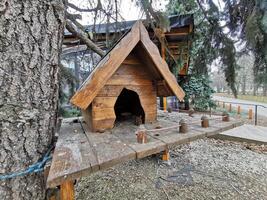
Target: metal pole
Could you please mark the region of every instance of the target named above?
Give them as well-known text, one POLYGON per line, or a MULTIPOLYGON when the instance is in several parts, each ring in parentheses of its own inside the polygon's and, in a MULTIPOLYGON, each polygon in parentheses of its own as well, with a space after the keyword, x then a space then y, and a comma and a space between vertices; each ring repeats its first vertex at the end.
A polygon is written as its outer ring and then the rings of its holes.
POLYGON ((257 111, 258 105, 255 105, 255 125, 257 125, 257 111))

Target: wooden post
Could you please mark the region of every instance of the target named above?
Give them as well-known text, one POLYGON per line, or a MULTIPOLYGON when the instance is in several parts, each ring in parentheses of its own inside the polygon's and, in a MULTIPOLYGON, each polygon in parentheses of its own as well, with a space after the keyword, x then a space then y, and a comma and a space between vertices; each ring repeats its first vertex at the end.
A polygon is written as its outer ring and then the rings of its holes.
POLYGON ((163 110, 166 111, 167 111, 167 97, 163 97, 163 110))
POLYGON ((253 115, 253 112, 251 108, 250 107, 248 114, 248 118, 251 119, 252 119, 253 115))
POLYGON ((60 186, 60 200, 74 200, 74 186, 73 181, 67 181, 63 182, 60 186))
POLYGON ((228 122, 229 120, 230 122, 229 116, 230 115, 226 112, 223 112, 222 117, 222 121, 228 122))
MULTIPOLYGON (((164 60, 166 60, 165 47, 163 43, 165 42, 162 40, 161 43, 161 55, 164 60)), ((165 97, 163 97, 163 110, 166 111, 167 111, 167 98, 165 97)), ((162 37, 163 38, 164 38, 164 31, 163 30, 161 31, 162 37)))
POLYGON ((168 161, 170 158, 169 149, 167 149, 163 151, 162 160, 164 161, 168 161))
POLYGON ((201 125, 204 129, 205 128, 209 127, 209 120, 207 116, 202 116, 201 119, 201 125))
POLYGON ((242 106, 238 105, 237 110, 237 114, 241 114, 241 107, 242 106))
POLYGON ((229 112, 233 111, 232 110, 232 104, 229 104, 229 112))
POLYGON ((182 133, 187 133, 188 131, 188 127, 186 121, 183 119, 182 118, 179 122, 180 127, 179 128, 179 132, 182 133))
POLYGON ((141 144, 147 143, 147 137, 146 130, 140 130, 136 132, 137 138, 137 142, 141 144))

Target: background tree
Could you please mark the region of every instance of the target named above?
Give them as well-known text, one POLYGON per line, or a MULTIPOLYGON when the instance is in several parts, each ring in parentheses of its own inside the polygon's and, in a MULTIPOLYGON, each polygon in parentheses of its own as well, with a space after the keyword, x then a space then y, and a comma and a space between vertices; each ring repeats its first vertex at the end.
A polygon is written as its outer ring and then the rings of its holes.
POLYGON ((203 1, 197 0, 170 0, 167 9, 169 14, 184 14, 193 13, 195 21, 195 33, 193 46, 191 56, 191 60, 192 64, 190 69, 192 74, 207 74, 210 66, 214 60, 220 61, 220 68, 224 72, 226 80, 234 95, 237 96, 236 83, 236 73, 239 68, 236 61, 239 56, 250 51, 255 55, 255 60, 253 68, 254 74, 254 81, 259 85, 266 87, 267 76, 266 71, 267 70, 266 63, 266 34, 267 26, 266 21, 267 13, 267 1, 253 0, 249 0, 231 1, 227 0, 219 1, 207 0, 203 1))
MULTIPOLYGON (((55 130, 57 114, 59 57, 63 36, 65 17, 65 7, 62 0, 27 0, 23 1, 7 0, 0 1, 0 111, 0 171, 1 175, 23 170, 39 160, 47 151, 51 146, 55 130)), ((28 175, 0 181, 0 199, 4 200, 19 199, 45 199, 45 185, 43 173, 33 173, 28 175)))

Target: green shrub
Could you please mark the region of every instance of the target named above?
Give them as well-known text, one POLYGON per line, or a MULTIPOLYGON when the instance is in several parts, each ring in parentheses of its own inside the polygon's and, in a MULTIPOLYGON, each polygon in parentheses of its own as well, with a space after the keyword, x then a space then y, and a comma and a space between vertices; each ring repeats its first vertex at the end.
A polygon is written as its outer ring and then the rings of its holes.
POLYGON ((204 111, 208 110, 210 108, 214 108, 216 107, 216 103, 212 100, 212 94, 215 92, 210 86, 211 81, 210 81, 208 76, 203 76, 205 75, 200 76, 194 75, 196 76, 191 76, 188 81, 185 82, 181 85, 184 90, 186 94, 185 97, 185 101, 189 101, 195 110, 204 111))

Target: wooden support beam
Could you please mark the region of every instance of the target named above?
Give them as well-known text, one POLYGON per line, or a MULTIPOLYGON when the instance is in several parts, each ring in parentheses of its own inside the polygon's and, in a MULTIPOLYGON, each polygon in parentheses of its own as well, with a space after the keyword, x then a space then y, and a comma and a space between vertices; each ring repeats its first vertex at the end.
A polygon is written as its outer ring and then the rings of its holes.
POLYGON ((163 110, 166 111, 167 111, 167 97, 163 97, 163 110))
POLYGON ((188 32, 184 32, 178 33, 168 32, 170 33, 165 33, 165 36, 185 36, 189 34, 188 32))
POLYGON ((63 182, 60 186, 60 200, 74 200, 75 197, 74 192, 74 186, 73 181, 67 181, 63 182))
POLYGON ((163 151, 162 160, 164 161, 168 161, 170 158, 169 149, 167 149, 163 151))
MULTIPOLYGON (((162 42, 161 44, 161 55, 164 60, 166 59, 165 46, 162 42)), ((165 97, 163 97, 163 110, 166 111, 167 111, 167 98, 165 97)))

